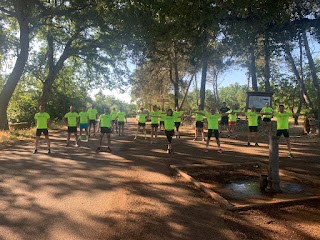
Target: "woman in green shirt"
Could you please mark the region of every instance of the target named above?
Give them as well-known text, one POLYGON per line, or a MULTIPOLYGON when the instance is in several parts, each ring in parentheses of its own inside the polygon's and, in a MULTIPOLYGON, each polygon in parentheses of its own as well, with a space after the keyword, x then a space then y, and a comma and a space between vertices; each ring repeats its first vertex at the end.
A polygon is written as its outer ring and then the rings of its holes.
POLYGON ((158 130, 158 125, 159 127, 158 121, 159 121, 158 119, 161 114, 158 110, 158 108, 155 104, 153 107, 153 112, 150 113, 151 119, 151 145, 154 141, 155 143, 157 142, 158 130))

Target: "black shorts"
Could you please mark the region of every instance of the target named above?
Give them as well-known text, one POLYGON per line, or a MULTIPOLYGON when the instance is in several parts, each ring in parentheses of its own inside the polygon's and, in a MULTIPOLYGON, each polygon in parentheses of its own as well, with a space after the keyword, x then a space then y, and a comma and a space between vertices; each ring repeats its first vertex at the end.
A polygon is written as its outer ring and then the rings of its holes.
POLYGON ((41 132, 42 133, 46 136, 48 135, 48 129, 36 129, 36 136, 41 136, 41 132))
POLYGON ((202 121, 196 121, 196 128, 203 128, 203 126, 204 126, 202 121))
POLYGON ((175 122, 175 126, 176 128, 180 127, 181 123, 182 122, 175 122))
POLYGON ((107 127, 101 127, 101 131, 100 131, 103 135, 104 133, 108 134, 112 133, 112 132, 111 128, 107 127))
POLYGON ((219 130, 213 129, 208 129, 208 138, 209 140, 212 136, 212 131, 216 139, 219 139, 219 130))
POLYGON ((160 126, 164 126, 164 121, 160 121, 160 126))
POLYGON ((287 138, 289 137, 289 133, 288 129, 280 129, 282 130, 277 130, 276 136, 281 136, 282 135, 287 138))
POLYGON ((263 122, 271 122, 271 118, 263 118, 263 122))
POLYGON ((158 128, 159 125, 157 124, 151 124, 151 127, 154 128, 158 128))
POLYGON ((68 133, 77 133, 77 127, 68 127, 68 133))
POLYGON ((124 124, 124 122, 119 122, 118 120, 118 125, 121 126, 125 125, 124 124))
POLYGON ((141 126, 143 127, 147 124, 143 123, 140 123, 139 121, 138 126, 141 126))
POLYGON ((258 126, 249 126, 249 132, 258 132, 258 126))
POLYGON ((165 134, 167 138, 169 144, 171 144, 172 140, 172 138, 174 135, 174 130, 165 130, 165 134))
POLYGON ((221 117, 220 125, 224 125, 228 126, 228 117, 226 116, 222 116, 224 117, 221 117))
POLYGON ((96 124, 96 120, 94 119, 92 120, 91 118, 89 121, 90 126, 93 125, 95 126, 96 124))

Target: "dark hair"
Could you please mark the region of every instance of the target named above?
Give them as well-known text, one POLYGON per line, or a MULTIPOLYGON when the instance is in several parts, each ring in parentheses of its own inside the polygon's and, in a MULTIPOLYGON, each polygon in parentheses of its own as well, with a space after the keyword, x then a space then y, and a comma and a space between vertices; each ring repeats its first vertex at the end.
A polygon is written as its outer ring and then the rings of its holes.
POLYGON ((226 104, 226 102, 222 102, 222 104, 226 104))
POLYGON ((280 104, 279 107, 284 107, 284 105, 282 104, 280 104))

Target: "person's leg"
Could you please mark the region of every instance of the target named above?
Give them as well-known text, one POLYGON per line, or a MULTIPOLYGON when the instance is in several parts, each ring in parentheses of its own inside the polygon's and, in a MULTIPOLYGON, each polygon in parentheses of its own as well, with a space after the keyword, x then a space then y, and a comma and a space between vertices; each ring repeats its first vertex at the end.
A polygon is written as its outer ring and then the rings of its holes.
POLYGON ((196 122, 195 133, 194 141, 195 139, 196 141, 198 134, 198 127, 196 122))
POLYGON ((88 134, 89 136, 88 132, 88 128, 85 128, 86 137, 86 141, 88 141, 88 134))
POLYGON ((151 126, 151 143, 153 143, 153 139, 154 131, 155 127, 153 126, 151 126))
POLYGON ((156 126, 155 129, 155 141, 157 141, 158 133, 158 126, 156 126))
POLYGON ((212 134, 212 129, 208 129, 208 134, 206 142, 206 146, 204 151, 207 152, 208 150, 209 144, 212 134))
POLYGON ((69 145, 70 141, 71 132, 68 132, 67 137, 67 147, 69 145))
POLYGON ((248 138, 248 144, 246 145, 250 146, 251 140, 251 132, 249 127, 248 138))
POLYGON ((140 129, 140 125, 138 123, 137 130, 135 136, 134 140, 135 139, 137 139, 137 136, 140 129))
POLYGON ((285 138, 287 143, 288 152, 291 153, 291 147, 290 138, 288 137, 285 138))
POLYGON ((35 150, 37 150, 39 142, 40 136, 36 136, 35 145, 35 150))
POLYGON ((89 131, 89 138, 91 134, 91 127, 92 123, 91 125, 91 120, 89 120, 89 128, 88 133, 89 131))
POLYGON ((100 150, 102 146, 103 136, 104 138, 104 133, 101 132, 100 134, 99 145, 100 150))
POLYGON ((78 144, 78 136, 77 132, 78 131, 74 132, 75 140, 75 146, 78 146, 77 142, 78 144))
POLYGON ((147 139, 146 134, 146 129, 144 124, 143 129, 143 131, 145 139, 147 139))
POLYGON ((107 133, 107 139, 108 147, 108 151, 112 152, 111 151, 111 134, 109 133, 107 133))
POLYGON ((258 135, 257 131, 254 132, 255 146, 258 146, 258 135))
POLYGON ((82 135, 83 129, 84 128, 80 127, 80 131, 79 138, 77 139, 82 140, 82 135))
POLYGON ((203 127, 201 128, 200 129, 203 142, 204 140, 205 142, 205 137, 204 133, 205 135, 203 127))
POLYGON ((48 152, 50 149, 50 141, 48 133, 46 136, 45 134, 45 138, 47 143, 48 152))
POLYGON ((124 124, 121 126, 122 130, 122 135, 124 135, 124 124))

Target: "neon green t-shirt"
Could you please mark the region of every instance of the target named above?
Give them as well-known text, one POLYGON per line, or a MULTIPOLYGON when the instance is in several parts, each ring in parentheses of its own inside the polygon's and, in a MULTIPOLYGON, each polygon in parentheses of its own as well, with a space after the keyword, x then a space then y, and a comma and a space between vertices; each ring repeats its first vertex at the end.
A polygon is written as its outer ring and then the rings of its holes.
POLYGON ((97 109, 94 108, 92 109, 93 108, 87 110, 87 111, 89 115, 89 119, 92 120, 96 120, 96 117, 98 113, 97 109))
POLYGON ((248 117, 248 126, 258 126, 258 118, 260 115, 259 113, 255 112, 246 112, 246 116, 248 117))
POLYGON ((284 112, 282 113, 278 112, 273 114, 277 119, 277 130, 285 130, 289 129, 289 117, 290 117, 293 115, 289 112, 284 112))
POLYGON ((237 120, 237 114, 235 114, 241 111, 237 110, 232 110, 234 111, 230 110, 226 112, 230 114, 228 116, 228 121, 231 122, 236 122, 237 120), (234 113, 231 113, 232 112, 234 113))
MULTIPOLYGON (((203 121, 204 118, 203 115, 196 113, 195 114, 195 120, 198 121, 203 121)), ((202 110, 194 110, 194 112, 197 111, 195 112, 200 112, 204 114, 206 114, 206 112, 202 110)))
POLYGON ((100 127, 106 127, 110 128, 111 126, 111 124, 112 118, 110 114, 109 115, 105 114, 101 114, 99 118, 100 120, 100 127))
POLYGON ((220 114, 216 114, 218 113, 214 114, 206 113, 206 115, 205 115, 207 119, 208 123, 208 129, 218 130, 219 129, 218 124, 218 122, 222 115, 220 114))
POLYGON ((151 124, 158 124, 158 117, 152 117, 153 116, 159 116, 162 114, 158 111, 154 111, 156 112, 151 112, 150 115, 151 115, 151 124))
POLYGON ((118 112, 114 111, 113 111, 110 113, 112 120, 115 120, 117 116, 118 112))
POLYGON ((162 113, 160 114, 161 118, 160 116, 160 121, 164 121, 164 117, 168 115, 164 113, 162 113))
POLYGON ((174 118, 174 122, 181 122, 182 121, 180 117, 181 115, 182 117, 184 112, 182 111, 174 111, 173 114, 174 118))
POLYGON ((88 112, 80 112, 79 114, 80 120, 80 124, 87 124, 88 122, 88 118, 89 116, 88 112))
POLYGON ((146 121, 147 114, 141 113, 140 113, 136 116, 138 116, 138 122, 141 123, 145 123, 146 121))
POLYGON ((174 130, 174 125, 175 127, 174 120, 174 116, 170 116, 166 115, 165 117, 164 115, 164 126, 165 130, 171 131, 169 130, 174 130))
POLYGON ((121 112, 121 111, 117 113, 118 121, 119 122, 124 122, 126 114, 125 112, 121 112))
POLYGON ((68 122, 68 126, 71 127, 76 127, 77 125, 77 118, 79 117, 78 113, 74 112, 68 112, 64 117, 66 118, 68 122))
POLYGON ((35 114, 34 118, 37 122, 37 129, 47 129, 48 127, 48 119, 50 119, 50 115, 46 112, 41 113, 39 112, 35 114))
POLYGON ((263 113, 270 113, 270 115, 268 114, 267 116, 266 114, 262 116, 265 118, 271 118, 272 116, 273 109, 270 107, 266 108, 268 107, 263 107, 260 112, 263 113))

